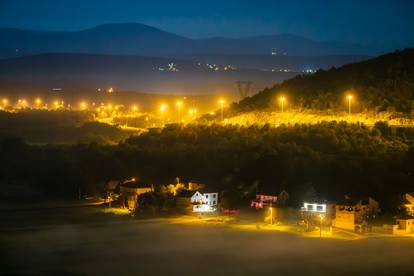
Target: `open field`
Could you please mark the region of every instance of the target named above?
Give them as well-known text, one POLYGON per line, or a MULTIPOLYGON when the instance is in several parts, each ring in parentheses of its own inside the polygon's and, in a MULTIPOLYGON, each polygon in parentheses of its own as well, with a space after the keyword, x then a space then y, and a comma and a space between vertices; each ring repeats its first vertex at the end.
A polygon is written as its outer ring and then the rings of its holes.
POLYGON ((188 218, 176 219, 165 218, 144 220, 130 217, 104 213, 97 207, 82 207, 78 208, 55 209, 31 211, 2 211, 1 231, 2 259, 5 265, 1 266, 0 273, 23 275, 187 275, 195 274, 204 275, 353 275, 408 275, 413 271, 414 247, 414 238, 372 238, 353 240, 307 238, 288 233, 253 227, 241 227, 231 224, 224 224, 220 221, 213 221, 209 223, 197 222, 188 218))

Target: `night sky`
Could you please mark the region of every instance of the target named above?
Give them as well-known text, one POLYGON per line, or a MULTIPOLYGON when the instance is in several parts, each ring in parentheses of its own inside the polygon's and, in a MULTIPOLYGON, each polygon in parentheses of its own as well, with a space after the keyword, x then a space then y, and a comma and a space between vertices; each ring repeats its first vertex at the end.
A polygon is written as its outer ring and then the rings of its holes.
POLYGON ((12 27, 47 30, 77 30, 87 28, 106 23, 136 22, 143 23, 185 36, 196 38, 214 36, 236 37, 283 33, 289 33, 296 34, 319 40, 332 40, 368 44, 372 43, 402 47, 414 46, 414 1, 406 0, 348 0, 344 1, 326 0, 286 0, 282 1, 248 0, 165 1, 111 0, 0 0, 0 27, 12 27))

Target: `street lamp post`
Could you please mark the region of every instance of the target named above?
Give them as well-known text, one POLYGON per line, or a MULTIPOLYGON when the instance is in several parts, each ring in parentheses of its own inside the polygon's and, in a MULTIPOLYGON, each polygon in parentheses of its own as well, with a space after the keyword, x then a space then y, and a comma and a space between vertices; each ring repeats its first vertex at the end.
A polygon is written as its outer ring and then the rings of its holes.
POLYGON ((222 98, 219 102, 221 107, 221 121, 225 120, 224 119, 224 104, 225 102, 222 98))
POLYGON ((181 110, 182 102, 177 102, 178 110, 178 120, 180 124, 181 122, 181 110))
POLYGON ((272 226, 273 222, 273 209, 271 205, 270 210, 270 223, 272 226))
POLYGON ((348 95, 347 97, 348 101, 348 113, 350 116, 351 112, 351 103, 353 96, 352 95, 348 95))
POLYGON ((163 126, 164 128, 165 124, 165 116, 164 114, 166 109, 166 105, 164 104, 162 104, 160 108, 162 118, 163 126))
POLYGON ((35 100, 36 108, 39 108, 42 102, 40 98, 38 98, 35 100))
POLYGON ((285 98, 283 97, 280 98, 281 103, 281 107, 282 113, 284 112, 284 108, 285 98))
POLYGON ((319 215, 320 221, 320 239, 322 236, 322 227, 323 215, 319 215))

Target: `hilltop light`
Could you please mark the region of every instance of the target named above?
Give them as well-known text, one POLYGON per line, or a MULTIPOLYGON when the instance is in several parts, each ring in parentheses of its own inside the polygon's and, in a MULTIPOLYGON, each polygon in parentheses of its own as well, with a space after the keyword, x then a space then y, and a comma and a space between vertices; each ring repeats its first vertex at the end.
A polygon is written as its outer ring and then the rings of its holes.
POLYGON ((137 111, 138 109, 139 108, 135 105, 133 105, 132 108, 133 111, 137 111))
POLYGON ((43 101, 39 98, 35 98, 37 99, 35 101, 36 105, 40 105, 42 102, 43 101))
POLYGON ((87 106, 86 102, 81 102, 80 105, 81 109, 86 109, 87 107, 87 106))
POLYGON ((2 102, 5 107, 8 103, 8 101, 5 97, 2 101, 2 102))

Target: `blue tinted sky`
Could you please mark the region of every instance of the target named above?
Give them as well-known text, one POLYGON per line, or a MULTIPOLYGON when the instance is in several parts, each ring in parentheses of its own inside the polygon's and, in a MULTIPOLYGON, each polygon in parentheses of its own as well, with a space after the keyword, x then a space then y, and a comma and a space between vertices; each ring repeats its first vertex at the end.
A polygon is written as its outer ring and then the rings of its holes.
POLYGON ((414 1, 406 0, 349 0, 345 1, 325 0, 308 0, 304 1, 294 0, 276 1, 254 0, 218 0, 200 1, 172 0, 168 1, 108 0, 53 0, 0 0, 0 26, 50 30, 77 30, 105 23, 138 22, 149 24, 181 35, 192 37, 225 36, 230 37, 249 36, 266 34, 287 33, 297 34, 320 40, 333 40, 363 43, 391 43, 397 46, 414 46, 414 1))

